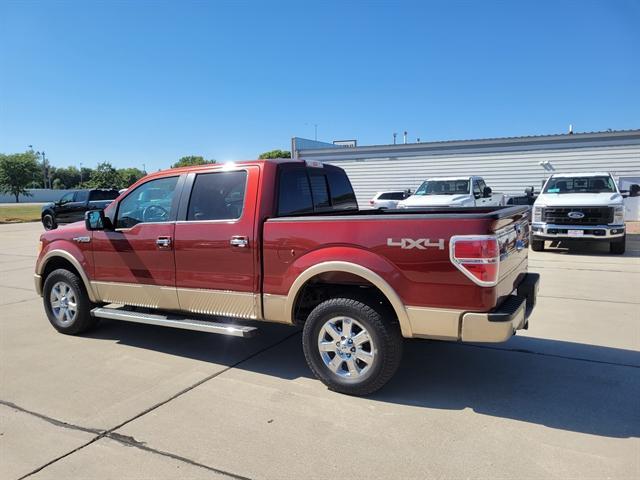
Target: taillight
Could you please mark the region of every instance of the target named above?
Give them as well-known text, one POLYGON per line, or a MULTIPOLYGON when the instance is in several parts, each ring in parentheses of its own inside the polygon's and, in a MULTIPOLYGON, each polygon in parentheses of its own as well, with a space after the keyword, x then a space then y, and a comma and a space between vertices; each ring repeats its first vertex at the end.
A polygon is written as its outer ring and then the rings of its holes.
POLYGON ((453 264, 464 274, 475 283, 481 286, 494 286, 497 284, 499 272, 500 252, 497 238, 494 236, 479 236, 471 235, 469 236, 453 236, 450 240, 450 258, 453 264))

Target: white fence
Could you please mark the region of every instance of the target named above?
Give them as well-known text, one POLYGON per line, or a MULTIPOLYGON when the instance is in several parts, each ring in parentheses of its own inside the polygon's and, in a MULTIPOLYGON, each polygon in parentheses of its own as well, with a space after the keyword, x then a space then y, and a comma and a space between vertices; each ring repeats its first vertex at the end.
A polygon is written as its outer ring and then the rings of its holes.
MULTIPOLYGON (((29 202, 38 203, 51 202, 59 200, 65 193, 73 191, 68 189, 26 189, 30 192, 31 196, 27 196, 19 195, 19 203, 25 203, 29 202)), ((3 193, 0 196, 0 203, 15 203, 15 196, 3 193)))

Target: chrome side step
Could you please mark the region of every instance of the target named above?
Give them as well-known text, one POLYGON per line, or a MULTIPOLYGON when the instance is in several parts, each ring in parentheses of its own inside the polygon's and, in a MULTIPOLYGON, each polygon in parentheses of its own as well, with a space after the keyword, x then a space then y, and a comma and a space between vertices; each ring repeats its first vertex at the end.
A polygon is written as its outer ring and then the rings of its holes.
POLYGON ((199 331, 246 338, 254 336, 257 332, 258 328, 249 326, 235 325, 227 323, 206 321, 202 320, 192 319, 178 315, 171 315, 144 313, 128 310, 124 308, 109 308, 103 307, 91 309, 91 313, 94 317, 145 324, 170 327, 174 328, 199 331))

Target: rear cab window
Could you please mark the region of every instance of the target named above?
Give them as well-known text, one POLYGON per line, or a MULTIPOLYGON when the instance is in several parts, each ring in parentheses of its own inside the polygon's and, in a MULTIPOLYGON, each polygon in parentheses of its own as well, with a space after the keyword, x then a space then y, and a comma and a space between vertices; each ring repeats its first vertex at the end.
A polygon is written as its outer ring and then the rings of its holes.
POLYGON ((279 167, 277 206, 277 216, 301 215, 315 213, 354 210, 358 209, 356 198, 351 185, 346 174, 342 169, 326 164, 322 168, 310 167, 299 165, 286 164, 279 167))

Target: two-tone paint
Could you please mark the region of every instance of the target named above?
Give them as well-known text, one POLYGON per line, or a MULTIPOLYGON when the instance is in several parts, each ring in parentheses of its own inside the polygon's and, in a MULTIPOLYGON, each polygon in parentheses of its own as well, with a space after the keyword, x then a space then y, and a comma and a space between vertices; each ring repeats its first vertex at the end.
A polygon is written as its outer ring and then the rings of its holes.
POLYGON ((494 215, 478 209, 448 209, 444 212, 381 214, 377 212, 275 218, 277 171, 294 161, 255 161, 230 165, 193 167, 152 174, 135 184, 111 204, 104 213, 115 222, 120 202, 145 182, 168 176, 178 176, 169 218, 163 222, 137 224, 132 228, 88 232, 81 222, 41 235, 41 252, 36 267, 36 289, 41 292, 44 275, 55 265, 68 265, 79 273, 92 301, 99 303, 119 303, 159 309, 287 323, 294 323, 296 303, 304 286, 320 275, 339 285, 362 284, 373 285, 384 295, 395 312, 405 337, 460 339, 462 317, 467 312, 490 312, 514 291, 527 271, 527 207, 512 207, 494 215), (203 173, 242 170, 247 171, 247 183, 242 215, 237 220, 187 221, 186 215, 190 193, 196 176, 203 173), (497 285, 483 287, 474 283, 452 264, 449 254, 449 238, 458 235, 496 235, 500 242, 500 270, 497 285), (438 248, 403 248, 389 238, 411 238, 415 246, 418 238, 437 242, 438 248), (78 243, 79 236, 90 240, 78 243))

